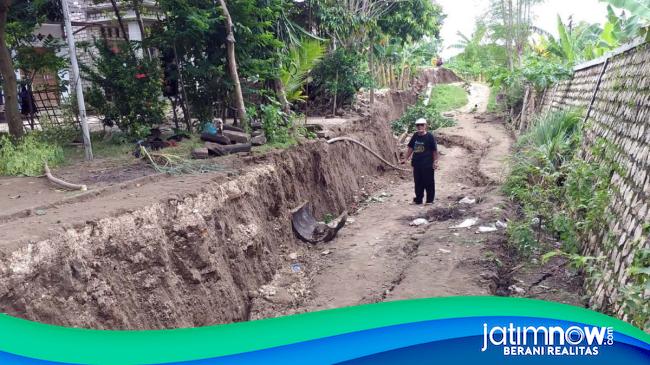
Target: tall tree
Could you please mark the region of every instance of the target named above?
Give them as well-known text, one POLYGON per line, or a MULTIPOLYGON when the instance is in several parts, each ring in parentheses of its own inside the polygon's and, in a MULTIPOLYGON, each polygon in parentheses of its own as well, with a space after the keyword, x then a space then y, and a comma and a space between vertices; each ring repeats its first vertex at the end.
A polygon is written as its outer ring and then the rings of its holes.
POLYGON ((10 52, 7 45, 6 34, 7 16, 13 0, 0 0, 0 71, 3 81, 3 88, 5 99, 5 117, 9 126, 9 131, 12 136, 18 138, 24 136, 24 131, 21 117, 18 110, 17 89, 17 84, 15 72, 10 52))
POLYGON ((226 38, 227 54, 227 58, 230 76, 234 85, 235 93, 235 101, 238 117, 242 123, 246 122, 247 118, 243 95, 238 73, 235 49, 235 38, 233 32, 233 25, 231 17, 226 4, 225 0, 220 0, 220 4, 226 21, 226 30, 227 34, 226 38))

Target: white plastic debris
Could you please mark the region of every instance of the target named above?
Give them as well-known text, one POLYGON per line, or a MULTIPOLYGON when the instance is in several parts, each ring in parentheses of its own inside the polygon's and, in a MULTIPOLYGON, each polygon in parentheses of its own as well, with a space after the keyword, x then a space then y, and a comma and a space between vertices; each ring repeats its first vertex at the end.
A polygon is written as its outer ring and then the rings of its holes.
POLYGON ((450 227, 450 228, 454 229, 463 228, 468 228, 478 223, 478 218, 470 218, 466 219, 458 225, 450 227))
POLYGON ((507 229, 508 225, 506 224, 508 223, 502 222, 499 220, 497 220, 497 222, 495 224, 497 228, 506 229, 507 229))
POLYGON ((489 226, 480 226, 478 229, 477 233, 485 233, 497 231, 497 228, 493 225, 489 226))
POLYGON ((427 219, 423 218, 418 218, 414 220, 410 223, 410 226, 416 226, 425 225, 429 223, 427 219))
POLYGON ((298 258, 298 254, 295 252, 293 252, 289 254, 289 258, 292 260, 296 260, 298 258))
POLYGON ((442 248, 437 249, 442 253, 449 254, 447 253, 451 253, 451 250, 444 249, 442 248))
POLYGON ((474 204, 476 203, 476 199, 472 198, 465 196, 467 197, 462 198, 459 202, 459 204, 464 204, 469 205, 474 204))
POLYGON ((525 293, 525 289, 524 289, 513 284, 508 289, 511 291, 509 292, 515 293, 521 295, 522 295, 525 293))

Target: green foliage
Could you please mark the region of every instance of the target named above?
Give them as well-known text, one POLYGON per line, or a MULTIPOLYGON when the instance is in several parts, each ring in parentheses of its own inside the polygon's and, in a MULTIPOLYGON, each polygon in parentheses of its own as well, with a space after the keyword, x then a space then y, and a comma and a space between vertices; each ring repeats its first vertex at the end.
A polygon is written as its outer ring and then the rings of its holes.
POLYGON ((438 37, 441 24, 444 18, 441 7, 428 0, 411 0, 407 1, 396 2, 384 15, 379 18, 377 23, 381 33, 387 35, 393 40, 398 43, 406 43, 419 40, 426 36, 434 38, 438 37))
MULTIPOLYGON (((153 28, 149 43, 176 59, 186 92, 192 115, 200 121, 210 120, 216 115, 223 115, 230 105, 234 89, 234 85, 227 71, 227 55, 225 23, 221 8, 218 4, 210 0, 159 0, 159 6, 165 18, 153 28)), ((228 9, 235 25, 233 30, 236 42, 236 54, 239 76, 242 86, 245 100, 253 99, 269 91, 265 86, 278 78, 284 45, 278 38, 281 24, 287 26, 286 15, 294 5, 290 0, 237 0, 228 2, 228 9)))
POLYGON ((620 301, 623 306, 623 310, 627 317, 629 322, 647 332, 650 331, 650 297, 648 293, 650 293, 650 249, 646 248, 642 248, 636 252, 631 266, 629 270, 630 280, 625 286, 621 288, 621 297, 620 301))
POLYGON ((628 11, 631 15, 629 23, 631 26, 627 29, 634 31, 640 36, 644 37, 646 41, 650 41, 650 5, 644 0, 599 0, 602 2, 606 2, 614 6, 628 11))
POLYGON ((553 238, 561 241, 567 251, 573 252, 577 249, 579 232, 576 227, 581 222, 575 220, 581 218, 568 214, 574 211, 574 206, 565 204, 572 201, 566 194, 577 194, 576 190, 567 190, 566 180, 578 183, 583 176, 570 176, 573 172, 572 164, 579 160, 573 158, 581 140, 581 132, 580 127, 581 113, 577 111, 549 113, 538 118, 533 125, 532 129, 520 138, 516 145, 517 149, 511 161, 511 171, 504 185, 504 190, 509 197, 519 203, 522 208, 522 217, 519 223, 515 224, 511 236, 512 242, 526 254, 530 254, 534 247, 527 230, 544 228, 553 238))
POLYGON ((151 61, 144 58, 138 58, 133 55, 133 45, 122 43, 118 52, 114 52, 105 42, 94 42, 99 54, 94 58, 94 68, 84 66, 83 70, 86 76, 93 84, 87 92, 87 102, 102 115, 102 122, 108 126, 116 125, 124 132, 138 136, 148 133, 148 127, 161 123, 163 118, 163 103, 161 99, 161 82, 159 65, 155 60, 151 61))
POLYGON ((490 86, 490 92, 488 100, 487 109, 488 112, 496 112, 499 110, 496 99, 497 99, 498 92, 498 88, 492 86, 491 88, 490 86))
POLYGON ((311 81, 309 74, 313 68, 320 60, 324 56, 325 48, 322 42, 312 39, 302 39, 298 45, 289 47, 289 51, 280 71, 280 78, 285 88, 286 97, 289 102, 304 101, 308 97, 303 94, 303 86, 311 81))
POLYGON ((46 162, 51 166, 55 166, 63 161, 63 151, 60 146, 43 141, 37 134, 30 133, 18 142, 14 143, 6 136, 0 136, 0 175, 29 176, 39 176, 43 174, 44 163, 46 162))
POLYGON ((462 87, 455 85, 441 84, 433 87, 431 92, 430 101, 435 104, 439 111, 444 112, 462 107, 468 103, 468 96, 466 91, 462 87))
POLYGON ((314 97, 320 97, 324 96, 330 98, 337 97, 337 106, 347 105, 352 102, 357 91, 362 87, 367 86, 371 83, 367 69, 359 54, 340 48, 335 51, 327 55, 316 67, 312 73, 313 75, 314 97))
POLYGON ((391 128, 397 135, 406 132, 411 133, 415 131, 415 121, 420 118, 423 118, 427 120, 429 130, 434 130, 440 128, 448 127, 454 125, 454 121, 451 119, 443 116, 440 111, 433 100, 426 106, 421 98, 416 104, 408 108, 401 118, 391 123, 391 128))
POLYGON ((535 233, 528 222, 524 221, 514 221, 509 224, 507 229, 508 243, 517 249, 519 253, 526 255, 530 255, 534 250, 538 248, 538 242, 535 236, 535 233))
POLYGON ((289 142, 291 138, 290 129, 292 126, 291 120, 286 113, 282 112, 281 108, 276 104, 266 104, 260 106, 263 130, 267 139, 270 143, 285 143, 289 142))

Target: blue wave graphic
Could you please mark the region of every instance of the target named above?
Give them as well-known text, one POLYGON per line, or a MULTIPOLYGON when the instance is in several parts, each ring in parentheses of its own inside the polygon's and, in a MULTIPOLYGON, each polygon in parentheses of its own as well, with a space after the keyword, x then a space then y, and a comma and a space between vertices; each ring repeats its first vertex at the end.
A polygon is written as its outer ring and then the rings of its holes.
MULTIPOLYGON (((595 356, 504 356, 502 347, 490 346, 486 352, 480 352, 483 345, 483 322, 490 326, 507 326, 510 322, 517 326, 560 326, 564 328, 575 325, 584 326, 580 323, 540 318, 502 316, 504 317, 475 317, 444 319, 409 323, 344 334, 272 348, 229 356, 190 361, 169 363, 182 365, 249 364, 346 364, 353 365, 378 364, 498 364, 509 363, 544 364, 604 364, 623 363, 627 365, 650 364, 650 344, 614 331, 614 345, 599 346, 599 354, 595 356)), ((0 364, 32 365, 59 364, 63 363, 27 358, 0 351, 0 364)), ((102 363, 102 359, 97 359, 97 363, 102 363)))

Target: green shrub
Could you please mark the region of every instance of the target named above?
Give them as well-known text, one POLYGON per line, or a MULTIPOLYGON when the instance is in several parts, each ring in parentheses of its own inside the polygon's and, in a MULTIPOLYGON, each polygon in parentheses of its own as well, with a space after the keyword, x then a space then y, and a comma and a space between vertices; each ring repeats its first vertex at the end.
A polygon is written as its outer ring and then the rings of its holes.
POLYGON ((269 143, 279 143, 281 144, 289 142, 292 138, 290 131, 292 126, 292 121, 289 115, 283 112, 278 104, 272 103, 274 104, 265 104, 260 106, 260 116, 262 120, 262 127, 265 133, 265 135, 269 143))
POLYGON ((30 133, 16 143, 12 142, 8 137, 4 136, 0 137, 0 174, 18 176, 24 175, 29 176, 39 176, 43 174, 44 163, 46 162, 51 166, 55 166, 63 161, 63 151, 61 147, 55 144, 45 142, 35 134, 30 133))
POLYGON ((340 48, 326 56, 319 62, 312 72, 313 78, 311 92, 313 97, 325 97, 331 100, 336 96, 337 100, 337 107, 350 104, 359 89, 363 87, 370 86, 372 82, 363 57, 355 52, 347 50, 343 48, 340 48))
POLYGON ((87 101, 101 116, 103 123, 108 126, 117 125, 123 132, 136 136, 145 136, 149 131, 149 127, 161 123, 163 119, 163 109, 164 103, 161 97, 162 87, 159 63, 157 59, 150 60, 134 56, 135 50, 131 44, 120 44, 120 50, 116 53, 104 42, 97 41, 95 45, 98 51, 93 63, 94 67, 83 67, 84 74, 93 85, 85 92, 87 101))
POLYGON ((415 131, 415 121, 420 118, 423 118, 427 120, 429 129, 433 130, 454 125, 454 121, 452 119, 444 117, 434 103, 430 101, 429 105, 425 105, 421 98, 416 104, 408 108, 407 110, 401 118, 391 123, 391 127, 395 134, 400 134, 406 132, 411 133, 415 131))

